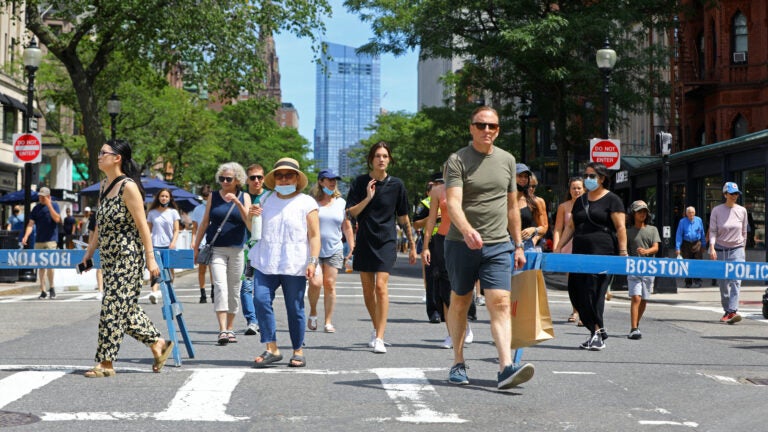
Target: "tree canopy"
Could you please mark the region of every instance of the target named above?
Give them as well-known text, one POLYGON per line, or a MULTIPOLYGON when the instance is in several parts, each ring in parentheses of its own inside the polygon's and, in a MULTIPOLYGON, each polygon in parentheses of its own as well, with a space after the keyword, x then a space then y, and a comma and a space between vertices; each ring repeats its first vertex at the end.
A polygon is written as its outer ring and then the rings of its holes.
POLYGON ((660 73, 668 64, 670 52, 658 39, 672 24, 676 2, 668 0, 573 1, 567 0, 507 0, 499 2, 478 2, 471 0, 425 0, 417 2, 394 2, 387 0, 347 0, 344 5, 371 24, 375 36, 362 48, 365 52, 398 54, 410 49, 420 48, 422 57, 465 59, 465 63, 456 80, 479 99, 486 91, 492 95, 492 101, 485 101, 496 108, 503 117, 514 118, 533 110, 543 125, 554 121, 560 171, 560 184, 566 184, 568 152, 585 153, 588 136, 599 136, 601 117, 593 112, 603 109, 601 101, 602 79, 594 60, 596 51, 607 39, 620 58, 611 75, 611 125, 618 125, 622 118, 618 113, 652 112, 659 97, 668 95, 668 86, 660 73))
MULTIPOLYGON (((261 2, 230 0, 104 0, 99 2, 76 0, 53 2, 38 0, 26 0, 23 15, 20 9, 18 19, 25 19, 27 28, 63 67, 71 82, 81 118, 89 159, 89 172, 92 179, 98 177, 97 152, 106 139, 101 120, 111 91, 105 92, 98 84, 99 80, 112 81, 112 89, 120 84, 114 81, 127 75, 103 76, 118 55, 131 60, 124 63, 144 67, 150 64, 162 78, 181 67, 185 82, 194 83, 220 97, 232 97, 245 90, 252 94, 263 84, 263 66, 260 54, 259 32, 281 30, 312 39, 319 48, 316 37, 324 32, 323 17, 331 14, 327 0, 265 0, 261 2)), ((0 0, 1 6, 16 5, 14 0, 0 0)))

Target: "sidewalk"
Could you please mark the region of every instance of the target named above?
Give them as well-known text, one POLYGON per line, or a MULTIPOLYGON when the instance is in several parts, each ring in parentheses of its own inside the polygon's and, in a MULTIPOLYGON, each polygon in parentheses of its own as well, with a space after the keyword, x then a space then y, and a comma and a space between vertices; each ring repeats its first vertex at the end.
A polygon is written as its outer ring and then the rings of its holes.
MULTIPOLYGON (((652 303, 685 304, 714 307, 720 307, 720 301, 719 286, 711 285, 712 279, 702 281, 705 285, 699 288, 685 288, 683 279, 677 279, 677 293, 654 293, 648 301, 652 303)), ((758 308, 762 308, 762 297, 766 289, 765 284, 742 284, 740 292, 740 301, 742 305, 758 308)), ((544 278, 548 289, 567 291, 567 279, 565 274, 544 272, 544 278)), ((628 291, 612 289, 613 298, 629 300, 628 291)))

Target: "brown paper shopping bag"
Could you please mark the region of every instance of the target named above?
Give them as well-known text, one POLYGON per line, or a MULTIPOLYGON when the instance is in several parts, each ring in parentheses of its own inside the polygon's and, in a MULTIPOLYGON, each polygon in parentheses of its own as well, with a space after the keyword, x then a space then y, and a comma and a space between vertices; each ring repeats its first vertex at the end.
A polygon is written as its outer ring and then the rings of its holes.
POLYGON ((541 270, 527 270, 512 276, 511 297, 511 317, 512 337, 511 348, 515 349, 531 346, 550 339, 554 338, 554 329, 549 309, 544 278, 541 270))

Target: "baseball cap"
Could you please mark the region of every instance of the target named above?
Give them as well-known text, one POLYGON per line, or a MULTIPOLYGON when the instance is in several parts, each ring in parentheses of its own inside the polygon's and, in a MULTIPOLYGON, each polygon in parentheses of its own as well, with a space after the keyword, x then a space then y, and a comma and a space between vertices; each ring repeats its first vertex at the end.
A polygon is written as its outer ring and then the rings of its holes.
POLYGON ((532 172, 529 167, 525 164, 521 163, 517 163, 516 166, 516 174, 518 174, 518 175, 522 173, 528 172, 529 174, 532 173, 532 172))
POLYGON ((318 175, 318 179, 325 179, 323 178, 332 179, 337 179, 337 180, 341 179, 341 176, 340 176, 330 169, 323 169, 325 170, 320 171, 318 175))
POLYGON ((723 193, 731 193, 729 194, 737 193, 741 193, 739 189, 737 184, 734 182, 726 182, 723 187, 723 193))
POLYGON ((38 190, 38 195, 41 196, 50 196, 51 193, 49 188, 47 187, 43 187, 38 190))
POLYGON ((631 212, 635 213, 641 210, 648 210, 648 206, 645 202, 641 200, 637 200, 632 203, 630 208, 631 212))

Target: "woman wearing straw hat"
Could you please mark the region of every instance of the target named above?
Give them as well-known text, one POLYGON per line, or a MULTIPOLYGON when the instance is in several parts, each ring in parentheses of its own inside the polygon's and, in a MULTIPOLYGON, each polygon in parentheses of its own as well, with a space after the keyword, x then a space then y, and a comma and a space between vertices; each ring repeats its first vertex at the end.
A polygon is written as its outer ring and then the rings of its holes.
POLYGON ((283 359, 276 341, 276 325, 273 302, 277 288, 282 286, 293 352, 288 367, 304 367, 306 363, 302 347, 304 342, 306 320, 304 305, 306 281, 312 278, 319 263, 320 239, 318 204, 312 197, 302 193, 308 183, 307 177, 301 170, 297 161, 290 158, 282 158, 276 162, 272 170, 264 177, 264 186, 275 192, 261 199, 262 217, 262 237, 249 252, 249 260, 254 269, 254 304, 259 325, 261 342, 267 345, 265 351, 255 358, 255 367, 262 368, 283 359))
POLYGON ((353 262, 353 270, 360 272, 365 304, 372 321, 374 329, 369 344, 374 353, 386 353, 386 347, 383 339, 386 326, 389 305, 388 294, 388 278, 396 259, 397 247, 396 219, 407 236, 409 246, 409 264, 416 263, 416 249, 408 213, 408 201, 406 189, 402 181, 389 175, 386 170, 390 163, 394 163, 389 146, 386 142, 378 142, 370 148, 366 161, 371 172, 357 177, 351 186, 347 199, 347 210, 349 215, 357 219, 358 223, 353 262))

